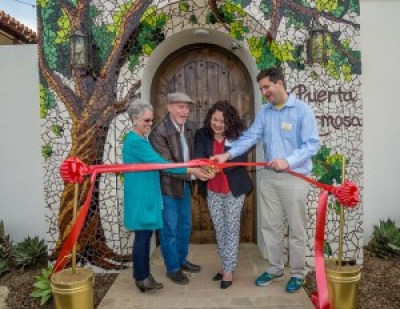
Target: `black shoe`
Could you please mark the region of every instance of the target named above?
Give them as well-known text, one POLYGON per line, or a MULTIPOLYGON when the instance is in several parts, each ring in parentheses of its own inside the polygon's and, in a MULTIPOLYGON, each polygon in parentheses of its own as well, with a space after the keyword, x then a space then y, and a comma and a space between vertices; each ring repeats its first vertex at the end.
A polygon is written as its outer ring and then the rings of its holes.
POLYGON ((222 275, 219 271, 212 279, 214 281, 220 281, 223 277, 223 273, 222 275))
POLYGON ((174 283, 184 285, 189 283, 189 279, 188 278, 182 271, 183 270, 178 270, 177 272, 169 273, 167 273, 167 277, 171 279, 174 283))
POLYGON ((149 290, 158 289, 164 288, 162 287, 164 286, 160 283, 156 282, 154 278, 153 278, 151 274, 150 276, 146 278, 143 280, 135 280, 135 283, 138 289, 143 293, 149 290))
POLYGON ((186 263, 182 265, 181 266, 181 270, 187 271, 192 273, 196 273, 200 272, 202 266, 194 264, 188 261, 186 261, 186 263))
POLYGON ((227 281, 221 280, 220 287, 222 289, 226 289, 232 285, 232 281, 227 281))

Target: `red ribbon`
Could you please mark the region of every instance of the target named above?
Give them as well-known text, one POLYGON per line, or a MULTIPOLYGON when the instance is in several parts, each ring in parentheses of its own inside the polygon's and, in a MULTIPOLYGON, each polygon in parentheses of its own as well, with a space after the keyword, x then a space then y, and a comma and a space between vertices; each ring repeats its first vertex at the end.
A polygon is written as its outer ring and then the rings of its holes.
MULTIPOLYGON (((84 224, 90 204, 95 181, 97 174, 102 173, 132 172, 143 171, 160 170, 174 168, 187 167, 212 166, 218 169, 239 166, 256 166, 269 167, 269 162, 235 162, 217 163, 208 159, 200 159, 182 163, 177 163, 155 164, 150 163, 138 164, 110 164, 87 166, 75 156, 64 161, 60 168, 61 175, 65 182, 70 183, 83 183, 85 175, 91 175, 91 185, 86 199, 80 210, 75 223, 66 239, 60 252, 53 270, 55 272, 62 270, 68 262, 67 258, 78 239, 84 224)), ((315 268, 318 294, 312 296, 312 301, 315 307, 321 309, 330 309, 326 279, 324 261, 324 246, 325 224, 329 193, 333 194, 341 205, 348 208, 354 208, 359 202, 359 189, 356 184, 350 181, 346 181, 339 187, 318 182, 304 175, 291 170, 285 171, 308 182, 315 186, 324 190, 321 194, 318 203, 317 212, 315 242, 315 268)))
POLYGON ((327 285, 324 260, 324 246, 325 226, 328 201, 328 194, 331 193, 335 196, 341 205, 348 208, 354 208, 359 202, 359 187, 351 181, 345 181, 342 185, 337 187, 330 185, 318 182, 308 177, 293 171, 288 171, 289 173, 306 181, 324 190, 320 195, 318 203, 316 223, 315 244, 315 268, 317 288, 318 292, 313 294, 311 300, 316 309, 330 309, 331 307, 329 302, 327 285))
POLYGON ((209 165, 214 161, 206 160, 192 160, 188 162, 180 163, 154 164, 147 163, 139 164, 108 164, 88 166, 74 156, 65 160, 60 168, 60 174, 64 181, 68 183, 81 183, 84 181, 84 177, 91 174, 90 180, 91 184, 88 194, 84 203, 80 208, 76 221, 64 242, 62 247, 58 255, 55 265, 53 269, 53 273, 62 270, 68 262, 68 257, 72 250, 78 239, 86 219, 90 204, 97 174, 102 173, 132 172, 158 170, 173 168, 190 167, 196 167, 204 165, 209 165))

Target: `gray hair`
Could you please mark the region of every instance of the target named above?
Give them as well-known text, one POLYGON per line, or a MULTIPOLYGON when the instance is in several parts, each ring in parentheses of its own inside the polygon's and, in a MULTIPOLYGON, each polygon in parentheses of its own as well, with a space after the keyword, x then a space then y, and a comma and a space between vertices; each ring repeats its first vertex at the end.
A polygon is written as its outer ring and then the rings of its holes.
POLYGON ((137 118, 146 110, 154 111, 153 110, 153 108, 151 104, 144 100, 140 99, 136 99, 132 101, 131 101, 127 110, 127 111, 129 118, 133 123, 134 126, 136 124, 134 120, 133 121, 133 117, 137 117, 137 118))

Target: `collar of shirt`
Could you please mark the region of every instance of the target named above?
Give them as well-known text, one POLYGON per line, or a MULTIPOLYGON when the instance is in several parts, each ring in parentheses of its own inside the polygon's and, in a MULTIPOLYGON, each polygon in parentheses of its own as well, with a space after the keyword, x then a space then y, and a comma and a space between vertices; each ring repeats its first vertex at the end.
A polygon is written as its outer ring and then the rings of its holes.
POLYGON ((267 109, 271 109, 273 108, 278 110, 282 110, 286 108, 290 108, 295 106, 295 102, 296 98, 294 94, 289 94, 288 97, 287 101, 285 103, 282 108, 278 109, 272 104, 270 103, 269 102, 266 106, 267 109))
POLYGON ((170 116, 171 121, 179 133, 182 134, 184 132, 184 128, 185 124, 182 125, 182 128, 180 128, 178 124, 177 125, 175 121, 174 123, 174 121, 170 116))

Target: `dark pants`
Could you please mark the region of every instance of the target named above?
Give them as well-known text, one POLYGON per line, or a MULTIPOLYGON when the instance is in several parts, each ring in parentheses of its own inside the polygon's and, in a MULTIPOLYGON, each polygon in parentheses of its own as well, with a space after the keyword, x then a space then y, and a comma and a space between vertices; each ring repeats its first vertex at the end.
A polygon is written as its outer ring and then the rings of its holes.
POLYGON ((172 273, 178 271, 185 262, 188 254, 190 236, 191 232, 192 217, 191 194, 189 185, 185 183, 184 196, 183 198, 174 198, 164 195, 163 196, 164 207, 163 212, 163 229, 160 231, 161 249, 163 256, 165 265, 168 273, 172 273))
POLYGON ((153 231, 154 230, 135 230, 135 235, 132 254, 133 266, 134 271, 133 275, 136 280, 143 280, 150 276, 150 241, 153 231))

